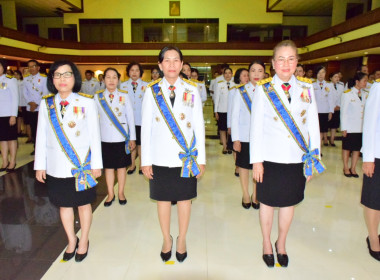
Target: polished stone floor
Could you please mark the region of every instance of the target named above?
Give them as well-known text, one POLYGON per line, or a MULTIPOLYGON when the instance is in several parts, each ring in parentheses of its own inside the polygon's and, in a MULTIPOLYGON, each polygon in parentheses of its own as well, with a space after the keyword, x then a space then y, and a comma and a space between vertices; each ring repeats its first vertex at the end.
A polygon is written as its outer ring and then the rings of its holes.
MULTIPOLYGON (((307 184, 304 201, 296 207, 296 213, 288 236, 287 249, 290 260, 288 268, 275 267, 271 269, 267 268, 261 258, 262 250, 258 211, 252 208, 248 210, 242 209, 239 179, 234 176, 234 167, 232 155, 222 155, 212 115, 212 109, 209 104, 205 106, 207 158, 206 174, 198 183, 198 198, 193 201, 191 221, 187 241, 188 257, 184 263, 178 263, 173 255, 171 262, 164 264, 159 257, 162 243, 155 202, 150 200, 148 182, 143 176, 136 173, 127 177, 126 188, 127 206, 120 206, 117 202, 105 209, 101 203, 105 196, 104 180, 100 180, 98 187, 98 199, 93 205, 94 217, 90 235, 89 255, 81 264, 72 260, 65 263, 60 261, 66 245, 66 239, 59 218, 58 210, 49 203, 45 187, 34 180, 33 159, 29 154, 33 146, 20 143, 17 172, 0 176, 0 279, 103 279, 137 279, 141 280, 168 279, 213 279, 217 280, 242 279, 361 279, 370 280, 379 279, 380 264, 369 256, 365 241, 367 235, 361 206, 359 202, 362 182, 361 163, 358 167, 359 179, 347 178, 342 175, 341 142, 337 141, 337 147, 323 147, 323 159, 328 171, 315 177, 307 184)), ((174 240, 178 234, 177 207, 172 206, 172 235, 174 240)), ((272 243, 277 239, 277 224, 273 224, 272 243)))

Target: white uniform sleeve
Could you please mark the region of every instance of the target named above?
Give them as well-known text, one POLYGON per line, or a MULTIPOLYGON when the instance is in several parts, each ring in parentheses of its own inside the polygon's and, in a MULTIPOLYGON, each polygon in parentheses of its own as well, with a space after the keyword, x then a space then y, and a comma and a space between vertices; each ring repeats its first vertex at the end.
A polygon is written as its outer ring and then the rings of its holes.
POLYGON ((49 91, 47 87, 47 79, 45 76, 44 80, 45 78, 45 81, 42 86, 42 95, 40 95, 41 97, 46 95, 49 94, 49 91))
POLYGON ((14 78, 12 78, 8 83, 11 93, 12 97, 11 98, 11 116, 13 116, 17 117, 18 113, 19 100, 19 96, 17 80, 14 78))
POLYGON ((231 120, 232 108, 235 94, 236 93, 235 88, 232 89, 228 91, 227 115, 227 128, 231 128, 231 120))
POLYGON ((319 127, 318 110, 317 105, 315 100, 315 96, 313 87, 310 87, 311 100, 312 102, 309 107, 308 112, 307 123, 308 131, 310 139, 310 146, 309 148, 312 152, 312 150, 317 149, 319 150, 319 158, 321 157, 320 154, 321 150, 320 145, 320 131, 319 127))
POLYGON ((203 113, 203 106, 200 98, 195 98, 195 99, 192 116, 193 120, 192 122, 196 139, 196 147, 198 151, 197 163, 200 164, 206 164, 205 140, 205 131, 203 113))
POLYGON ((147 88, 142 102, 142 112, 141 135, 141 166, 151 166, 153 161, 152 159, 151 142, 151 136, 153 116, 153 108, 154 102, 152 92, 152 88, 147 88))
POLYGON ((47 160, 47 131, 49 128, 48 118, 47 111, 47 107, 45 103, 45 100, 43 98, 40 105, 40 109, 38 113, 38 122, 36 138, 35 145, 35 155, 34 170, 46 170, 47 160))
POLYGON ((363 143, 361 152, 363 153, 363 162, 374 162, 375 158, 376 144, 379 144, 379 139, 376 139, 376 133, 380 133, 376 129, 378 124, 377 123, 380 118, 380 84, 376 84, 371 87, 370 93, 367 101, 365 106, 363 126, 363 143))
POLYGON ((100 131, 99 116, 97 107, 95 101, 91 99, 90 102, 87 115, 88 115, 87 120, 87 124, 89 135, 90 140, 91 160, 91 169, 101 169, 103 168, 101 148, 101 140, 100 131))
POLYGON ((349 104, 349 93, 343 93, 341 97, 341 107, 340 111, 341 127, 341 131, 343 131, 347 130, 348 122, 348 120, 347 120, 349 112, 347 112, 347 108, 349 104))
POLYGON ((136 134, 134 116, 133 109, 131 101, 129 97, 127 94, 126 99, 127 114, 126 114, 128 126, 129 128, 130 140, 136 140, 136 134))
POLYGON ((201 93, 201 99, 203 103, 207 101, 207 95, 206 86, 205 84, 201 84, 201 90, 202 88, 201 93))
POLYGON ((236 91, 236 94, 234 94, 233 101, 233 103, 231 113, 231 137, 233 142, 241 140, 240 139, 239 131, 239 127, 240 107, 240 96, 236 91))
POLYGON ((252 103, 251 117, 250 140, 250 163, 257 163, 264 161, 263 149, 264 151, 264 124, 265 102, 265 94, 263 90, 263 86, 259 86, 256 93, 252 103))
POLYGON ((334 97, 331 89, 330 88, 329 86, 328 98, 329 110, 330 113, 333 113, 334 111, 335 106, 334 101, 334 97))
POLYGON ((219 90, 220 92, 220 87, 217 85, 215 85, 214 88, 215 88, 214 93, 214 112, 217 113, 219 102, 220 94, 219 90))

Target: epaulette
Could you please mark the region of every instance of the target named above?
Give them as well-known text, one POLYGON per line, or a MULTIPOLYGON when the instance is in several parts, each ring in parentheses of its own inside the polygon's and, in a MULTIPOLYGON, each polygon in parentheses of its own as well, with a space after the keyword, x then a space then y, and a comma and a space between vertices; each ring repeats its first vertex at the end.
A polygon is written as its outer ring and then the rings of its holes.
POLYGON ((46 76, 48 75, 40 73, 40 76, 44 77, 48 77, 46 76))
POLYGON ((348 89, 343 92, 346 93, 347 93, 351 91, 351 89, 348 89))
POLYGON ((201 82, 195 79, 191 79, 189 80, 195 83, 199 83, 201 82))
POLYGON ((50 97, 55 96, 55 94, 51 93, 50 94, 43 96, 42 99, 46 99, 50 97))
POLYGON ((217 82, 219 83, 224 82, 224 80, 220 80, 220 81, 217 82))
POLYGON ((245 84, 240 84, 238 85, 237 85, 234 87, 239 88, 245 86, 245 84))
POLYGON ((297 78, 299 81, 307 83, 312 84, 313 82, 311 79, 303 77, 299 77, 299 75, 297 78))
POLYGON ((105 91, 104 89, 100 90, 99 90, 94 93, 97 94, 101 93, 105 91))
POLYGON ((24 74, 24 78, 30 76, 32 74, 29 73, 25 75, 24 74))
POLYGON ((90 98, 92 99, 95 97, 92 95, 80 92, 78 92, 78 94, 84 97, 90 98))
POLYGON ((257 82, 257 85, 261 86, 262 85, 272 81, 273 78, 272 77, 268 77, 270 78, 259 80, 261 81, 257 82))
POLYGON ((378 79, 376 79, 375 82, 380 82, 380 78, 378 79))
POLYGON ((372 80, 373 81, 368 81, 368 83, 373 84, 374 81, 372 80))
POLYGON ((150 83, 149 83, 147 87, 151 87, 157 83, 161 81, 161 78, 160 78, 156 80, 150 83))
POLYGON ((189 84, 195 87, 197 87, 197 84, 187 79, 184 79, 182 80, 189 84))
POLYGON ((237 87, 237 85, 230 87, 229 90, 236 89, 237 87))
POLYGON ((14 77, 10 75, 6 75, 6 78, 13 79, 11 78, 15 78, 14 77))
POLYGON ((124 93, 128 94, 128 91, 120 89, 118 89, 118 91, 124 93))

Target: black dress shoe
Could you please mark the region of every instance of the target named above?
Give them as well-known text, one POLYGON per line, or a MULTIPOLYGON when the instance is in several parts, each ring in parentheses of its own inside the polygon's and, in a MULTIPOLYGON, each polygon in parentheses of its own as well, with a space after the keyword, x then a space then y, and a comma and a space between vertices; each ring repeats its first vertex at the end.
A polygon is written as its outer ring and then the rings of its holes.
POLYGON ((268 267, 274 267, 274 255, 272 254, 263 254, 263 256, 262 257, 265 263, 268 267))
POLYGON ((222 154, 227 154, 227 151, 224 151, 223 149, 222 154))
POLYGON ((327 146, 328 146, 328 143, 325 143, 322 145, 327 146))
POLYGON ((79 245, 79 238, 77 237, 76 247, 75 247, 74 251, 70 253, 64 252, 63 257, 63 261, 68 261, 74 257, 75 255, 75 253, 79 245))
POLYGON ((127 174, 130 175, 134 173, 136 169, 136 167, 133 169, 131 169, 127 171, 127 174))
POLYGON ((278 263, 282 266, 280 267, 286 267, 288 266, 289 258, 288 260, 288 255, 286 254, 279 254, 277 250, 277 243, 276 241, 275 245, 277 256, 278 263))
POLYGON ((228 154, 232 154, 232 150, 228 150, 227 152, 228 154))
POLYGON ((35 155, 35 150, 34 150, 29 154, 31 155, 35 155))
POLYGON ((359 175, 357 174, 355 174, 351 171, 353 170, 350 170, 351 176, 355 178, 359 178, 359 175))
POLYGON ((5 171, 9 173, 15 172, 16 164, 15 164, 13 168, 9 168, 7 167, 5 171))
MULTIPOLYGON (((177 250, 176 252, 176 258, 178 262, 182 263, 187 257, 187 251, 183 252, 185 253, 179 253, 177 250)), ((178 236, 177 238, 177 243, 178 241, 178 236)))
POLYGON ((82 262, 86 257, 88 253, 89 247, 89 240, 88 242, 88 246, 87 251, 83 254, 76 253, 75 257, 75 261, 78 262, 82 262))
POLYGON ((139 174, 142 175, 143 175, 143 174, 142 170, 139 170, 139 174))
POLYGON ((331 143, 329 144, 333 147, 335 147, 337 146, 333 143, 331 143))
POLYGON ((254 203, 252 200, 252 208, 256 209, 256 210, 260 208, 260 203, 258 202, 259 203, 254 203))
POLYGON ((236 168, 234 174, 237 178, 238 177, 241 175, 239 175, 239 171, 237 172, 236 173, 236 168))
POLYGON ((348 173, 348 174, 344 172, 344 171, 343 169, 344 176, 349 178, 353 176, 352 175, 351 170, 350 173, 348 173))
MULTIPOLYGON (((380 251, 372 251, 369 240, 368 236, 367 239, 366 239, 369 251, 369 254, 375 259, 379 261, 380 261, 380 251)), ((380 236, 379 237, 380 239, 380 236)))
POLYGON ((166 261, 170 260, 172 254, 173 240, 172 236, 170 236, 172 241, 172 245, 170 251, 169 251, 165 253, 161 251, 160 255, 163 262, 168 262, 166 261))
POLYGON ((0 168, 0 172, 6 171, 7 167, 8 169, 9 164, 9 162, 5 168, 0 168))
POLYGON ((251 203, 244 203, 242 199, 242 204, 243 208, 248 209, 251 207, 251 203))
POLYGON ((127 203, 127 199, 123 200, 120 200, 119 198, 119 204, 122 205, 126 205, 127 203))
POLYGON ((112 200, 108 202, 106 201, 104 202, 104 206, 107 207, 111 206, 113 202, 115 199, 115 194, 112 200))

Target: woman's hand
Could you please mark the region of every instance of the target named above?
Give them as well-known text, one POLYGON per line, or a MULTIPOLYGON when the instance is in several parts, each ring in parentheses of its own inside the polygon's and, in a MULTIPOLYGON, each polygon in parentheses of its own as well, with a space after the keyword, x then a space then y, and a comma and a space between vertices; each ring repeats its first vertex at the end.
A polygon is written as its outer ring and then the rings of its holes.
POLYGON ((312 178, 312 176, 307 176, 307 180, 305 181, 309 182, 312 178))
POLYGON ((145 176, 149 179, 152 180, 153 178, 154 173, 153 175, 153 173, 152 166, 142 166, 141 169, 144 175, 145 176))
POLYGON ((91 172, 94 177, 97 178, 101 176, 101 169, 91 169, 91 172))
POLYGON ((36 170, 36 177, 37 181, 42 182, 40 183, 45 183, 46 177, 46 170, 36 170))
POLYGON ((195 177, 198 179, 202 176, 203 176, 203 175, 205 171, 205 164, 201 164, 199 165, 200 169, 200 173, 195 177))
POLYGON ((10 126, 14 126, 16 123, 16 117, 15 116, 11 116, 9 120, 9 122, 10 126))
POLYGON ((347 130, 343 130, 345 131, 342 131, 342 135, 343 137, 347 137, 347 130))
POLYGON ((332 115, 331 111, 328 115, 328 120, 329 122, 332 118, 333 113, 332 115))
POLYGON ((129 147, 130 151, 133 151, 136 147, 136 141, 134 140, 130 140, 129 143, 129 147))
POLYGON ((264 172, 263 163, 261 162, 259 163, 254 163, 253 166, 253 179, 258 183, 262 183, 263 181, 263 176, 264 172))
POLYGON ((218 113, 215 113, 215 118, 218 122, 219 119, 219 117, 218 113))
POLYGON ((240 141, 234 141, 233 144, 233 150, 236 152, 241 152, 241 145, 240 141))
POLYGON ((363 162, 362 169, 364 174, 369 177, 372 178, 373 174, 374 174, 375 164, 374 162, 363 162))

